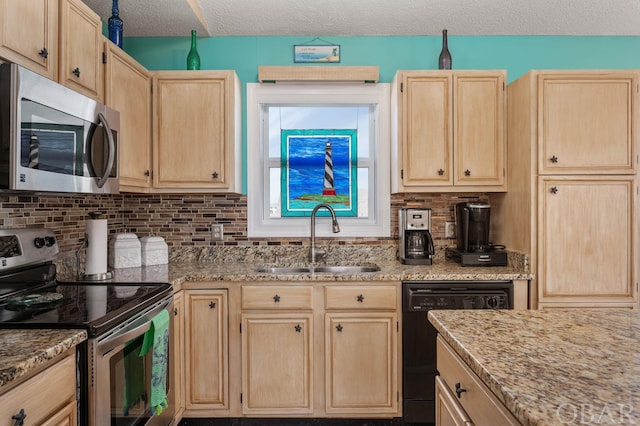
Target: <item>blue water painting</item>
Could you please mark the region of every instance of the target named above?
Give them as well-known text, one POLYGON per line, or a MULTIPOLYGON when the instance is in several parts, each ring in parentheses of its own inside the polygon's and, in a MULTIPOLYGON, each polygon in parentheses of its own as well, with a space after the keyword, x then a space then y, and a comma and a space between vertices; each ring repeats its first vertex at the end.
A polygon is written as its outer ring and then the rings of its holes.
POLYGON ((315 205, 321 202, 331 204, 340 216, 355 216, 357 212, 357 161, 355 132, 342 130, 320 131, 291 131, 283 130, 282 162, 282 192, 283 199, 282 216, 308 216, 315 205), (331 147, 335 196, 323 194, 324 186, 325 160, 327 141, 331 147), (312 134, 299 134, 303 132, 312 134))

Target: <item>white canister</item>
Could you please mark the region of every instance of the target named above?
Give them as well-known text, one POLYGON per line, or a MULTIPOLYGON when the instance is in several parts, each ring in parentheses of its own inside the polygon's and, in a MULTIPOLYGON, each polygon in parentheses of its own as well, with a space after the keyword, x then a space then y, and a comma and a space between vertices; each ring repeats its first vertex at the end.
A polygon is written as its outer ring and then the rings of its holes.
POLYGON ((136 234, 132 233, 119 233, 110 241, 110 254, 109 258, 111 267, 115 269, 122 268, 141 267, 141 244, 136 234))
POLYGON ((168 246, 162 237, 152 236, 140 238, 142 257, 142 266, 162 265, 168 263, 168 246))

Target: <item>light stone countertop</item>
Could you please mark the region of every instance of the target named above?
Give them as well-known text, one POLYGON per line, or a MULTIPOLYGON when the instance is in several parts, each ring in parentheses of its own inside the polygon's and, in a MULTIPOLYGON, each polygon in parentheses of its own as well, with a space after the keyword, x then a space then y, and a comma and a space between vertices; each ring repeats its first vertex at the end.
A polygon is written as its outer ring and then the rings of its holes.
MULTIPOLYGON (((291 263, 287 264, 268 262, 261 263, 241 262, 186 262, 174 261, 166 265, 160 265, 135 268, 114 269, 112 282, 168 282, 176 286, 188 281, 238 281, 242 282, 253 281, 391 281, 414 280, 531 280, 532 275, 515 266, 497 267, 463 267, 452 261, 437 262, 432 265, 404 265, 397 261, 387 262, 357 262, 358 266, 375 264, 381 268, 376 272, 354 274, 298 273, 279 274, 258 272, 258 267, 271 266, 307 266, 302 263, 291 263)), ((355 264, 348 262, 337 262, 336 264, 355 264)))
MULTIPOLYGON (((306 249, 294 248, 295 252, 291 257, 289 252, 279 253, 280 257, 249 249, 238 250, 233 248, 219 253, 199 252, 172 257, 170 264, 129 268, 113 269, 113 279, 101 283, 108 284, 143 282, 171 283, 177 291, 184 282, 202 282, 221 281, 236 282, 333 281, 337 282, 358 281, 446 280, 528 280, 532 278, 524 263, 518 255, 512 256, 507 267, 463 267, 452 261, 437 257, 432 265, 403 265, 385 248, 368 252, 347 249, 335 255, 341 260, 330 264, 370 265, 374 264, 380 267, 379 271, 371 273, 347 274, 313 274, 307 273, 275 274, 258 272, 257 268, 267 266, 309 266, 304 260, 306 249)), ((77 330, 0 330, 0 387, 36 368, 51 357, 86 339, 86 332, 77 330)), ((75 262, 58 264, 58 278, 62 280, 75 281, 75 262)))
MULTIPOLYGON (((464 267, 445 257, 446 247, 437 247, 432 265, 403 265, 397 258, 397 247, 393 245, 370 246, 333 245, 329 247, 327 259, 323 262, 333 265, 367 265, 374 264, 380 267, 379 271, 373 273, 351 274, 277 274, 257 272, 257 268, 273 266, 308 266, 308 246, 231 246, 199 248, 195 247, 175 249, 171 251, 168 264, 161 265, 114 269, 112 282, 167 282, 177 286, 187 281, 373 281, 432 280, 529 280, 533 278, 529 270, 528 255, 508 251, 508 266, 500 267, 464 267)), ((76 260, 74 255, 57 262, 59 280, 74 281, 76 276, 76 260)), ((326 243, 322 242, 322 247, 326 248, 326 243)))
POLYGON ((81 343, 87 339, 87 334, 85 330, 66 330, 54 329, 50 330, 32 329, 13 330, 9 329, 0 329, 0 393, 4 386, 26 375, 30 372, 53 360, 69 349, 81 343))
POLYGON ((433 310, 428 313, 429 320, 448 343, 523 425, 611 424, 640 425, 640 312, 626 309, 571 310, 529 311, 497 310, 433 310))

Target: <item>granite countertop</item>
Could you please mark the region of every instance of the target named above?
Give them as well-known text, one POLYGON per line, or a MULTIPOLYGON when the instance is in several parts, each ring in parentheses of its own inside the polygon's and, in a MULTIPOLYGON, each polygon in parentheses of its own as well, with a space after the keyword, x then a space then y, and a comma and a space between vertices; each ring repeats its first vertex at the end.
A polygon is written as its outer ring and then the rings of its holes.
MULTIPOLYGON (((282 274, 258 272, 259 267, 285 267, 308 266, 308 246, 229 246, 202 248, 193 247, 171 250, 168 264, 160 265, 113 269, 113 278, 108 282, 168 282, 175 286, 187 281, 240 281, 367 281, 440 280, 532 280, 527 254, 507 251, 508 266, 495 266, 465 267, 446 257, 446 246, 436 247, 432 265, 404 265, 397 258, 397 247, 393 245, 372 246, 328 245, 324 241, 321 245, 328 251, 327 259, 315 265, 377 265, 381 270, 370 273, 343 273, 339 274, 315 273, 288 273, 282 274)), ((76 256, 71 256, 57 263, 59 280, 74 281, 76 276, 76 256)))
POLYGON ((340 262, 334 263, 341 265, 348 264, 369 265, 374 264, 380 267, 378 272, 329 274, 307 273, 287 273, 281 274, 258 272, 258 267, 273 266, 302 266, 307 264, 298 263, 266 262, 261 263, 243 262, 183 262, 173 261, 166 265, 147 266, 138 268, 114 269, 112 282, 168 282, 176 285, 188 281, 319 281, 391 281, 414 280, 530 280, 532 275, 515 266, 495 267, 463 267, 452 261, 437 262, 432 265, 404 265, 397 261, 389 262, 340 262))
POLYGON ((21 330, 1 329, 0 334, 0 393, 4 386, 24 376, 57 357, 66 351, 87 339, 87 333, 83 330, 47 330, 25 329, 21 330))
POLYGON ((581 310, 542 311, 482 310, 429 311, 428 318, 442 336, 523 425, 609 424, 640 425, 640 312, 623 309, 581 310))

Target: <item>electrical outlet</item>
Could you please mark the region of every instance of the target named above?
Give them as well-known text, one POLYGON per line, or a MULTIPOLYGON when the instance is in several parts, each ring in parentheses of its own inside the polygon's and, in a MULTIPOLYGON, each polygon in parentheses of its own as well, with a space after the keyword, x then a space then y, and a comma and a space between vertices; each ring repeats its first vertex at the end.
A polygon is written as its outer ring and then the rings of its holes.
POLYGON ((455 222, 451 221, 445 221, 445 238, 449 239, 453 239, 456 238, 455 230, 455 222))
POLYGON ((223 241, 224 235, 223 228, 223 224, 212 224, 211 227, 211 236, 212 241, 223 241))

